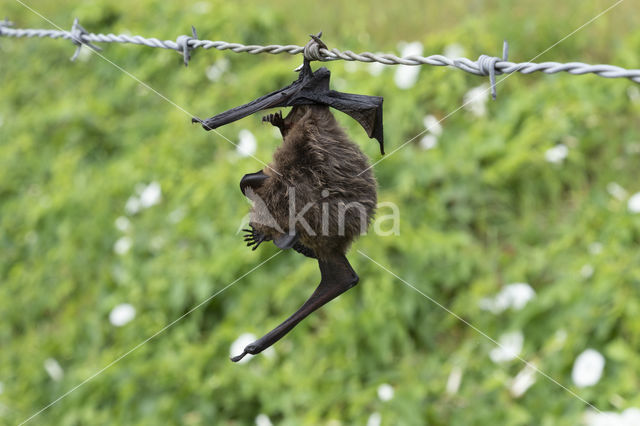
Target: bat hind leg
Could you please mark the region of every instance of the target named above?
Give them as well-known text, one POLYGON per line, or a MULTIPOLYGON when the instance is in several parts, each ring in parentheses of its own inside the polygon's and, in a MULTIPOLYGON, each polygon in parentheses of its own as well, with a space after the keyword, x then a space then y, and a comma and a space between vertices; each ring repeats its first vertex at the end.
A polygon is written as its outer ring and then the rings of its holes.
POLYGON ((298 241, 292 247, 293 250, 307 257, 317 259, 317 257, 313 249, 310 248, 304 245, 298 241))
POLYGON ((354 286, 358 283, 359 278, 344 255, 340 255, 330 259, 318 259, 318 263, 321 271, 321 281, 317 288, 309 298, 296 312, 274 329, 259 339, 245 347, 243 353, 230 359, 234 362, 238 362, 247 354, 255 355, 261 352, 275 343, 293 329, 296 325, 310 314, 319 308, 354 286))

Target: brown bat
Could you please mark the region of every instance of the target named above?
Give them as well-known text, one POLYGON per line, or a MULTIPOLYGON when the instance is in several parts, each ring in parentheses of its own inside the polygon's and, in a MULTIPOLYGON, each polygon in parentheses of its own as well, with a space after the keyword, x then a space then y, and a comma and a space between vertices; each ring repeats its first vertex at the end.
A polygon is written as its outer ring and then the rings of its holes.
POLYGON ((359 278, 349 263, 345 254, 353 240, 366 231, 377 204, 376 183, 366 157, 354 143, 350 141, 335 119, 329 108, 334 107, 354 117, 367 131, 369 136, 378 140, 383 154, 382 123, 382 98, 329 91, 329 72, 325 67, 313 72, 306 59, 298 80, 285 88, 206 120, 193 119, 209 130, 266 108, 281 106, 294 106, 284 119, 280 112, 266 116, 262 119, 279 128, 283 137, 283 144, 275 151, 272 163, 261 171, 245 175, 240 183, 241 192, 253 201, 250 217, 250 229, 246 229, 245 242, 254 250, 264 241, 272 241, 281 249, 292 249, 308 257, 317 259, 321 274, 321 282, 308 300, 289 318, 261 338, 245 347, 243 353, 230 359, 236 363, 247 354, 257 354, 275 343, 311 313, 358 283, 359 278))

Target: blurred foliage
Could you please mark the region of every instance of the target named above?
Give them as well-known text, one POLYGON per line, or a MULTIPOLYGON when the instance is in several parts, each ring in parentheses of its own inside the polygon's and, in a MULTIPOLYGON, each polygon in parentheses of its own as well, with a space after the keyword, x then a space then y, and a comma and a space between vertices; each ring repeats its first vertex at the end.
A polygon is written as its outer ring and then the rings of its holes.
MULTIPOLYGON (((355 251, 362 251, 490 336, 521 329, 525 337, 522 356, 602 410, 618 410, 640 405, 640 215, 628 212, 626 199, 611 197, 606 186, 614 181, 631 194, 640 191, 640 94, 630 81, 566 75, 512 75, 498 87, 498 101, 489 103, 486 117, 476 117, 464 108, 446 119, 436 149, 423 151, 416 140, 375 166, 382 200, 400 206, 400 235, 361 237, 349 254, 362 283, 305 321, 275 347, 275 357, 259 356, 240 366, 228 361, 230 344, 243 332, 263 335, 304 301, 319 280, 315 263, 289 251, 274 258, 160 334, 155 333, 277 252, 272 246, 249 252, 236 230, 249 209, 237 186, 242 175, 263 167, 256 159, 240 157, 229 142, 245 127, 259 139, 256 157, 267 161, 280 140, 254 116, 220 129, 221 136, 190 124, 190 115, 207 117, 289 83, 301 58, 197 50, 186 70, 176 52, 127 45, 105 44, 104 56, 173 101, 179 109, 96 55, 70 64, 74 46, 62 40, 0 39, 0 395, 0 424, 17 424, 153 335, 152 339, 36 417, 32 424, 251 424, 264 412, 274 424, 363 424, 376 411, 384 424, 477 425, 575 425, 581 421, 587 405, 542 376, 520 399, 510 395, 509 384, 524 365, 517 360, 497 365, 487 355, 495 345, 355 251), (538 296, 523 309, 495 314, 480 310, 478 302, 511 282, 529 282, 538 296), (571 369, 576 356, 590 346, 607 358, 602 381, 581 390, 571 384, 571 369), (126 214, 125 205, 137 186, 154 181, 162 186, 162 202, 136 214, 126 214), (125 301, 137 309, 136 319, 119 329, 108 321, 110 310, 125 301), (461 387, 455 395, 444 392, 449 375, 455 366, 463 368, 461 387), (570 149, 561 165, 545 161, 545 152, 559 143, 570 149), (65 372, 61 381, 53 381, 42 366, 46 358, 56 358, 65 372), (382 382, 394 387, 395 397, 383 403, 375 392, 382 382), (118 255, 113 246, 125 235, 133 242, 130 251, 118 255), (215 83, 206 78, 212 64, 223 70, 215 83), (124 233, 113 224, 124 215, 132 225, 124 233), (586 264, 594 274, 579 273, 586 264)), ((592 0, 514 2, 501 0, 437 2, 280 2, 38 1, 29 5, 65 29, 76 15, 88 30, 173 39, 195 25, 201 38, 263 44, 305 44, 308 33, 324 30, 328 46, 357 51, 397 51, 400 40, 423 42, 425 54, 438 53, 457 42, 469 57, 500 52, 502 38, 510 40, 512 61, 531 59, 609 6, 611 2, 592 0)), ((372 77, 365 64, 328 63, 338 90, 385 96, 385 136, 389 152, 422 131, 426 113, 442 119, 461 105, 465 93, 486 81, 457 70, 422 66, 417 84, 408 91, 395 87, 393 66, 372 77)), ((634 24, 639 6, 627 1, 537 58, 543 60, 599 62, 639 68, 640 32, 634 24)), ((49 24, 16 2, 4 2, 2 12, 22 27, 47 28, 49 24)), ((339 119, 374 162, 381 157, 356 123, 341 115, 339 119)))

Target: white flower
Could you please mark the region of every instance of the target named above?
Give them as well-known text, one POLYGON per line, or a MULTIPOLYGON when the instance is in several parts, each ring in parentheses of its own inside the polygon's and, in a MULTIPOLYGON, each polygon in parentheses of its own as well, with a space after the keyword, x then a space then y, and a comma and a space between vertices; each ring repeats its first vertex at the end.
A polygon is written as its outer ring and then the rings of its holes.
POLYGON ((366 426, 380 426, 381 424, 381 416, 378 412, 374 412, 368 418, 366 426))
POLYGON ((217 82, 221 77, 229 68, 230 63, 227 58, 222 58, 217 60, 214 64, 208 67, 205 72, 208 79, 213 82, 217 82))
POLYGON ((500 336, 498 342, 498 346, 490 351, 489 356, 494 363, 498 363, 510 361, 518 357, 522 349, 524 337, 521 331, 516 331, 514 332, 506 333, 500 336))
POLYGON ((378 387, 377 392, 378 396, 380 400, 384 402, 392 399, 394 395, 394 390, 392 386, 388 384, 382 384, 378 387))
POLYGON ((616 412, 596 412, 590 411, 584 415, 584 426, 621 426, 619 416, 616 412))
POLYGON ((457 43, 453 43, 445 47, 443 55, 444 56, 451 59, 455 59, 463 57, 465 55, 465 51, 463 46, 457 43))
POLYGON ((484 298, 479 301, 479 306, 481 309, 490 311, 495 314, 499 314, 509 308, 520 310, 531 300, 536 296, 535 292, 528 283, 514 283, 505 286, 494 298, 484 298))
MULTIPOLYGON (((394 81, 397 87, 401 89, 408 89, 412 87, 416 84, 420 70, 420 66, 415 66, 399 65, 396 70, 394 77, 394 81)), ((401 50, 401 56, 403 57, 417 55, 417 56, 422 55, 423 49, 422 43, 415 41, 417 42, 408 43, 403 46, 401 50)))
POLYGON ((429 114, 424 117, 423 122, 424 125, 426 129, 434 135, 439 136, 442 134, 442 126, 439 120, 434 116, 429 114))
POLYGON ((161 199, 162 194, 160 184, 156 181, 152 182, 143 189, 140 194, 140 203, 143 208, 148 208, 159 203, 161 199))
POLYGON ((248 130, 244 129, 239 132, 239 143, 237 146, 236 151, 243 157, 251 156, 255 153, 257 146, 257 142, 253 134, 248 130))
POLYGON ((437 145, 437 136, 430 134, 425 134, 421 139, 419 143, 420 147, 425 150, 429 150, 435 148, 437 145))
POLYGON ((584 264, 580 270, 580 274, 583 278, 587 279, 591 277, 592 276, 594 272, 594 268, 593 266, 589 264, 584 264))
POLYGON ((486 83, 471 89, 464 95, 463 104, 464 107, 477 117, 482 117, 486 115, 487 111, 486 104, 489 98, 489 87, 486 83))
POLYGON ((537 372, 534 365, 531 363, 521 370, 511 382, 510 387, 509 386, 511 395, 515 398, 519 398, 535 383, 536 379, 536 374, 537 372))
POLYGON ((125 210, 128 214, 132 215, 137 213, 141 210, 157 204, 161 201, 162 195, 161 187, 159 183, 154 181, 146 185, 143 183, 136 184, 135 189, 136 195, 129 197, 125 206, 125 210))
POLYGON ((567 156, 569 151, 567 146, 563 144, 559 144, 549 149, 545 153, 545 158, 548 162, 556 164, 562 163, 567 156))
POLYGON ((123 216, 121 216, 116 219, 115 224, 116 228, 122 232, 125 232, 129 230, 131 225, 129 219, 123 216))
POLYGON ((255 418, 255 422, 256 426, 272 426, 272 423, 269 417, 265 414, 260 414, 255 418))
POLYGON ((636 426, 640 424, 640 409, 633 407, 627 409, 620 414, 613 412, 596 412, 591 410, 584 414, 584 426, 636 426))
POLYGON ((131 196, 127 201, 125 207, 125 209, 126 213, 131 215, 135 214, 140 211, 141 207, 140 200, 135 196, 131 196))
POLYGON ((616 182, 612 182, 608 184, 606 188, 609 194, 615 198, 621 201, 627 198, 627 191, 621 186, 617 183, 616 182))
POLYGON ((632 213, 640 213, 640 192, 638 192, 631 196, 628 201, 628 210, 632 213))
POLYGON ((446 384, 446 392, 451 395, 453 395, 457 393, 459 389, 461 382, 463 371, 460 366, 454 366, 451 371, 446 384))
POLYGON ((132 245, 132 241, 130 237, 126 236, 122 236, 124 237, 119 238, 114 245, 114 252, 119 255, 123 255, 127 253, 130 249, 132 245))
POLYGON ((111 324, 117 327, 123 326, 128 323, 135 318, 136 312, 135 308, 130 304, 124 303, 116 306, 112 309, 109 315, 109 320, 111 324))
POLYGON ((621 416, 623 424, 627 426, 632 426, 632 425, 636 426, 640 424, 640 408, 631 407, 622 412, 621 416))
POLYGON ((64 377, 64 372, 58 361, 53 358, 47 358, 44 362, 44 367, 46 371, 53 381, 59 381, 64 377))
POLYGON ((597 255, 601 253, 603 249, 603 247, 602 243, 598 242, 594 242, 590 244, 588 248, 589 252, 594 255, 597 255))
POLYGON ((535 292, 531 286, 527 283, 514 283, 506 286, 504 288, 500 294, 500 297, 505 298, 510 307, 516 310, 520 310, 531 300, 535 297, 535 292))
POLYGON ((605 362, 605 358, 597 351, 593 349, 587 349, 580 354, 575 360, 572 371, 572 381, 579 387, 586 387, 594 385, 599 381, 602 375, 605 362))

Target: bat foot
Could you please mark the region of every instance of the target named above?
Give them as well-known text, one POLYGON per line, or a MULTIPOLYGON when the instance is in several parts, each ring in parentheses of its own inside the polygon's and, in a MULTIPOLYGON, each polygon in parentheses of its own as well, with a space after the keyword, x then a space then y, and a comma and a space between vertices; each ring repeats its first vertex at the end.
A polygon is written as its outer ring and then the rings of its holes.
POLYGON ((285 127, 285 123, 281 111, 276 112, 278 113, 273 114, 269 114, 265 116, 263 116, 262 120, 263 122, 267 122, 280 129, 281 133, 285 134, 284 133, 285 127))
POLYGON ((245 349, 242 354, 232 357, 230 357, 231 361, 235 363, 236 363, 243 359, 248 353, 245 349))
POLYGON ((236 363, 243 359, 246 354, 247 356, 247 352, 243 352, 243 353, 237 356, 231 357, 231 361, 236 363))
POLYGON ((255 355, 259 353, 266 348, 259 348, 256 344, 256 342, 255 342, 251 344, 246 346, 241 354, 230 358, 232 362, 238 362, 244 358, 247 354, 255 355))
POLYGON ((244 240, 249 248, 250 246, 253 251, 257 249, 260 244, 267 239, 265 235, 258 231, 251 225, 248 225, 251 227, 243 229, 245 233, 244 240))

